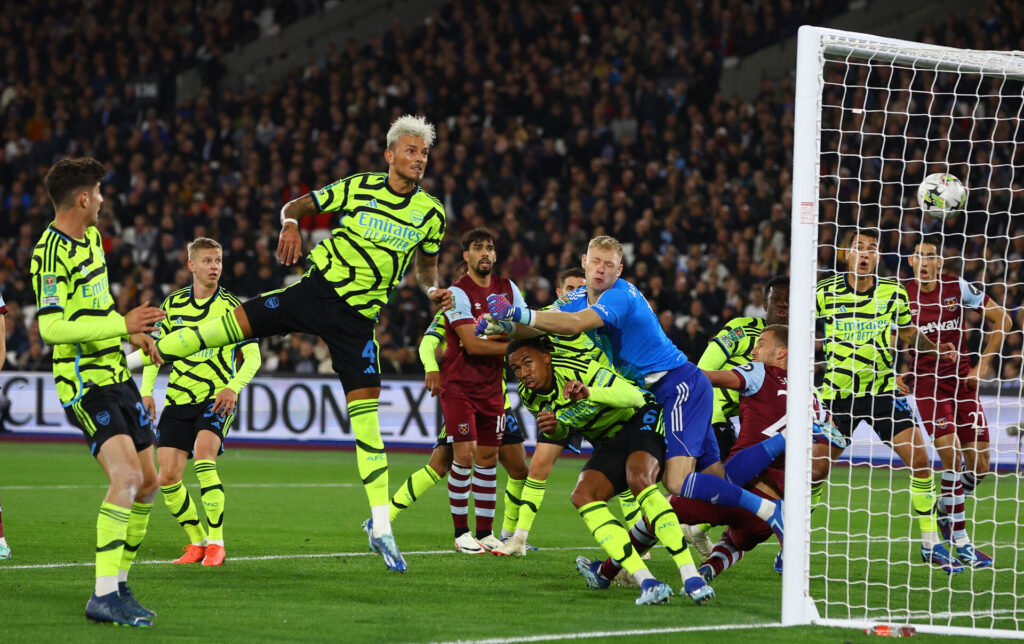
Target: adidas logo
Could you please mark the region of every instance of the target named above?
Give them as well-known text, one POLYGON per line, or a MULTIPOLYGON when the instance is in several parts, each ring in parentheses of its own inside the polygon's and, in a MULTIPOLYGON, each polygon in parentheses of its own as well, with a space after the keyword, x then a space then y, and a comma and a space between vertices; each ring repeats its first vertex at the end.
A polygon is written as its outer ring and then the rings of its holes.
POLYGON ((364 373, 369 374, 373 374, 377 372, 373 366, 368 366, 364 371, 364 373))
POLYGON ((376 209, 378 208, 378 204, 377 200, 374 198, 369 202, 368 207, 376 209))
POLYGON ((842 305, 839 310, 839 312, 844 313, 848 312, 847 311, 847 307, 846 309, 845 305, 842 305))

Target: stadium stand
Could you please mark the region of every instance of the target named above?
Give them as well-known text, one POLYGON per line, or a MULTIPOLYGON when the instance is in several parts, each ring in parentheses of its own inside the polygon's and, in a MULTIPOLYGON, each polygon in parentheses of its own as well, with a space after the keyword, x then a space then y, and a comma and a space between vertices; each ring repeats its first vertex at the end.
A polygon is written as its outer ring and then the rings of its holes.
MULTIPOLYGON (((31 247, 53 214, 40 182, 49 163, 66 154, 90 154, 108 163, 111 171, 100 225, 121 311, 148 299, 154 304, 185 283, 184 244, 198 234, 218 238, 226 248, 225 286, 244 298, 295 279, 302 269, 285 270, 274 259, 281 203, 354 172, 380 168, 383 135, 389 121, 403 112, 424 113, 439 126, 424 187, 443 201, 449 218, 449 239, 439 261, 446 281, 459 257, 458 235, 483 224, 498 232, 500 265, 522 287, 531 306, 550 302, 554 273, 577 262, 586 240, 604 231, 626 244, 627 277, 643 287, 677 344, 695 356, 723 321, 760 305, 760 284, 787 270, 794 84, 789 79, 765 84, 749 103, 717 91, 723 57, 747 54, 793 34, 798 26, 843 10, 844 2, 772 0, 752 5, 736 0, 704 2, 450 2, 416 26, 341 44, 259 92, 220 91, 223 52, 260 36, 262 9, 276 11, 282 24, 318 9, 317 2, 217 3, 199 11, 186 1, 71 3, 63 21, 26 2, 0 18, 0 43, 5 59, 0 98, 0 289, 10 308, 8 346, 11 368, 48 370, 48 349, 39 340, 27 270, 31 247), (175 104, 175 74, 199 67, 205 87, 197 99, 175 104)), ((960 47, 1024 49, 1021 8, 1012 0, 996 0, 966 16, 949 16, 924 28, 921 40, 960 47)), ((419 372, 415 348, 428 320, 420 289, 400 288, 377 326, 385 372, 419 372)), ((311 337, 263 341, 264 371, 330 371, 325 347, 311 337)), ((1018 327, 1023 326, 1024 239, 1016 238, 1007 256, 1012 268, 1007 303, 1018 327)), ((1021 335, 1012 334, 998 368, 1005 379, 1020 376, 1021 335)), ((328 216, 302 221, 307 242, 330 234, 328 216)), ((895 255, 889 270, 904 270, 895 255)))

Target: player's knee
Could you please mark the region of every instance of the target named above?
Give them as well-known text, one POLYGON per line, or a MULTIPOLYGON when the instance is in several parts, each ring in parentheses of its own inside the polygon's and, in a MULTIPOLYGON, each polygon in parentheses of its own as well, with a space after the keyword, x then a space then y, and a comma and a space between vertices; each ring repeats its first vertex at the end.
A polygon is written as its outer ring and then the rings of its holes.
POLYGON ((638 496, 641 492, 651 486, 656 484, 656 479, 651 473, 645 470, 638 471, 627 471, 626 476, 628 486, 634 496, 638 496))
POLYGON ((159 471, 157 478, 158 487, 164 487, 178 483, 181 479, 181 473, 172 471, 170 468, 166 468, 159 471))
POLYGON ((597 500, 593 493, 585 488, 577 487, 573 492, 571 498, 574 507, 578 509, 597 500))
POLYGON ((136 497, 143 486, 145 478, 141 469, 125 466, 112 472, 111 483, 116 490, 132 498, 136 497))
POLYGON ((831 467, 831 461, 826 458, 816 458, 812 460, 811 477, 812 482, 817 483, 823 482, 828 479, 831 467))

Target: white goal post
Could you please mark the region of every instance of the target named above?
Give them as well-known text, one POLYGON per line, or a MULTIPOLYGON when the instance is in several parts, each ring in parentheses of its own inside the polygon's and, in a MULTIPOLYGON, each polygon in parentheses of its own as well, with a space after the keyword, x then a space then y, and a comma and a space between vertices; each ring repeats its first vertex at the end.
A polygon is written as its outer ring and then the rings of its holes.
MULTIPOLYGON (((902 581, 907 593, 957 590, 969 598, 971 586, 964 590, 956 588, 985 575, 1009 575, 1009 591, 1003 592, 1002 601, 1016 602, 1016 607, 980 606, 970 599, 962 606, 945 606, 933 616, 907 605, 871 606, 868 599, 859 610, 840 615, 812 591, 812 529, 810 499, 811 479, 810 432, 795 429, 811 427, 811 396, 815 383, 815 287, 819 277, 819 245, 823 98, 826 82, 825 69, 830 63, 886 66, 903 71, 964 74, 988 83, 992 78, 1015 81, 1024 80, 1024 53, 964 50, 815 27, 805 26, 799 29, 796 72, 792 199, 789 326, 788 425, 786 468, 785 541, 782 604, 782 625, 814 624, 865 628, 880 624, 910 624, 921 632, 966 636, 985 636, 1024 639, 1024 559, 1018 546, 1009 546, 1013 561, 996 559, 995 569, 964 572, 962 577, 930 576, 931 587, 902 581), (972 611, 987 615, 999 613, 1002 621, 992 622, 969 616, 972 611)), ((1011 131, 1024 130, 1019 107, 1011 131)), ((883 119, 890 115, 888 103, 877 110, 883 119)), ((1009 501, 1022 506, 1024 499, 1006 496, 1009 501)), ((846 574, 858 575, 856 566, 847 566, 846 574)), ((972 120, 974 113, 949 115, 972 120)), ((1024 544, 1024 526, 1019 526, 1020 540, 1024 544)), ((906 202, 893 207, 910 211, 906 202)), ((856 106, 848 108, 851 114, 861 114, 856 106)), ((914 566, 930 567, 917 558, 914 566)), ((992 580, 991 595, 998 595, 992 580)), ((905 524, 910 525, 912 515, 907 514, 905 524)), ((1024 518, 1018 508, 1013 516, 1024 518)), ((1019 493, 1019 481, 1012 486, 1019 493)))

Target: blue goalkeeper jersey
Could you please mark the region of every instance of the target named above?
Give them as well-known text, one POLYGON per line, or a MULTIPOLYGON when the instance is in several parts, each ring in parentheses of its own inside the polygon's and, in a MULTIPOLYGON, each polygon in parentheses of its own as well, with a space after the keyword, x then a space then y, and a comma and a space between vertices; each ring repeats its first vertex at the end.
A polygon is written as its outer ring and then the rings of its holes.
POLYGON ((553 305, 552 309, 568 312, 579 312, 591 306, 601 318, 605 325, 586 332, 592 341, 610 357, 614 366, 622 375, 642 386, 647 375, 674 369, 688 362, 686 355, 667 337, 650 305, 634 285, 619 278, 612 287, 600 295, 596 303, 589 306, 586 285, 582 286, 564 295, 553 305))

